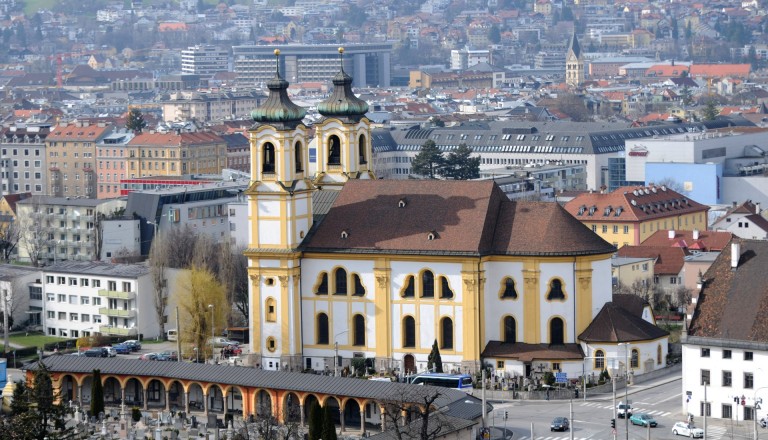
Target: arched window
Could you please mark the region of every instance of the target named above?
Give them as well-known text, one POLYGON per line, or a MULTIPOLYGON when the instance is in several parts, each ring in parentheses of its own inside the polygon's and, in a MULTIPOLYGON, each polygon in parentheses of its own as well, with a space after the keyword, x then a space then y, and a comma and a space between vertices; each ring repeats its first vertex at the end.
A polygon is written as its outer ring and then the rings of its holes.
POLYGON ((415 319, 410 316, 406 316, 403 320, 403 325, 402 329, 403 333, 403 348, 413 348, 416 346, 415 319))
POLYGON ((565 295, 562 286, 562 280, 555 278, 550 283, 550 288, 547 297, 548 300, 565 300, 565 295))
POLYGON ((515 282, 513 278, 509 277, 505 277, 502 281, 502 289, 501 298, 514 299, 518 297, 516 290, 515 282))
POLYGON ((335 165, 341 164, 341 148, 339 136, 333 135, 329 137, 328 146, 328 164, 335 165))
POLYGON ((663 354, 662 347, 663 346, 659 345, 657 347, 657 364, 660 365, 662 364, 663 354))
POLYGON ((601 350, 596 350, 594 356, 595 356, 594 363, 594 369, 600 370, 604 370, 605 368, 605 353, 601 350))
POLYGON ((358 140, 359 160, 359 164, 365 164, 367 163, 366 152, 366 139, 365 135, 360 135, 358 140))
POLYGON ((506 316, 503 320, 503 341, 507 343, 516 343, 516 320, 511 316, 506 316))
POLYGON ((315 291, 316 295, 328 295, 328 274, 325 272, 321 272, 318 277, 318 281, 316 285, 315 291))
POLYGON ((263 145, 263 160, 262 173, 275 173, 275 149, 273 143, 268 142, 263 145))
POLYGON ((295 157, 295 171, 298 172, 302 172, 303 170, 303 164, 302 159, 303 155, 302 144, 300 141, 297 141, 294 146, 295 152, 294 151, 295 157))
POLYGON ((316 337, 316 343, 319 345, 329 345, 329 323, 327 314, 323 313, 318 313, 316 320, 317 330, 316 337))
POLYGON ((450 299, 454 297, 454 294, 450 286, 446 277, 442 276, 440 277, 441 285, 440 298, 445 299, 450 299))
POLYGON ((550 345, 564 345, 564 324, 562 318, 557 317, 550 320, 550 345))
POLYGON ((631 351, 630 366, 632 368, 639 368, 639 352, 636 348, 631 351))
POLYGON ((266 321, 271 322, 276 322, 276 318, 277 314, 276 309, 276 302, 274 298, 270 297, 265 302, 265 315, 266 321))
POLYGON ((345 269, 341 268, 337 268, 334 273, 335 290, 334 293, 336 295, 347 295, 347 273, 345 269))
POLYGON ((364 296, 366 292, 364 287, 362 284, 360 276, 357 274, 353 274, 354 291, 353 295, 358 296, 364 296))
POLYGON ((406 277, 406 278, 403 290, 401 296, 405 298, 410 298, 414 297, 415 288, 414 287, 414 275, 410 275, 406 277))
POLYGON ((365 318, 360 314, 356 314, 353 318, 353 346, 365 346, 365 318))
POLYGON ((440 322, 440 329, 441 343, 440 348, 447 349, 453 349, 454 345, 453 322, 451 318, 445 316, 440 322))
POLYGON ((430 270, 426 270, 421 274, 422 288, 422 297, 434 297, 434 275, 430 270))

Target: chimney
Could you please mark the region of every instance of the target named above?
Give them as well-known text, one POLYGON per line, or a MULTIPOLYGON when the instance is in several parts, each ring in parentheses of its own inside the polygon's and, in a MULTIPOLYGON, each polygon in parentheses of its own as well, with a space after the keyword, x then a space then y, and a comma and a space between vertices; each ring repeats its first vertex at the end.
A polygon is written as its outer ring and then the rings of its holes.
POLYGON ((668 237, 670 240, 675 238, 675 230, 669 230, 668 233, 668 237))
POLYGON ((700 231, 697 229, 692 230, 693 240, 698 240, 700 236, 700 231))
POLYGON ((737 201, 732 201, 732 207, 735 208, 737 207, 737 201))
POLYGON ((738 267, 741 252, 740 251, 740 243, 734 241, 731 245, 731 266, 732 270, 736 270, 738 267))
POLYGON ((755 203, 755 210, 757 215, 759 215, 761 214, 760 203, 758 202, 759 203, 755 203))

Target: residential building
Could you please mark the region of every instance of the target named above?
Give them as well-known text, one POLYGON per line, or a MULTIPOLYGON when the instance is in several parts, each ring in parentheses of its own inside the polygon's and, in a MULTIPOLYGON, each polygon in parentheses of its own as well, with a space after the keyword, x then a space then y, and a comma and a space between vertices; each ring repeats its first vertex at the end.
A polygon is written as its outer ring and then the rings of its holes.
POLYGON ((220 174, 222 169, 226 167, 226 145, 223 139, 211 132, 177 132, 162 133, 151 131, 139 133, 127 143, 126 173, 130 178, 143 177, 180 176, 194 174, 220 174))
POLYGON ((46 178, 46 149, 45 140, 51 128, 51 123, 37 124, 16 123, 8 127, 0 128, 0 190, 3 195, 18 193, 31 193, 37 195, 46 195, 48 190, 46 178))
POLYGON ((0 316, 7 310, 9 319, 12 323, 12 329, 36 328, 42 324, 41 317, 43 310, 43 300, 40 270, 32 267, 6 264, 1 264, 0 269, 0 311, 0 316))
POLYGON ((654 278, 654 270, 655 258, 643 257, 636 258, 634 257, 620 257, 616 255, 611 259, 612 283, 613 286, 625 286, 631 288, 636 286, 644 288, 653 284, 654 278))
POLYGON ((221 121, 235 119, 247 119, 251 110, 257 106, 263 100, 263 96, 260 92, 248 91, 238 91, 201 93, 196 91, 181 91, 170 94, 169 98, 162 101, 163 121, 168 122, 186 121, 194 119, 202 122, 221 121))
MULTIPOLYGON (((278 47, 282 56, 278 59, 280 71, 292 82, 315 82, 326 81, 338 71, 339 61, 338 46, 329 44, 321 45, 309 45, 291 44, 278 47)), ((375 44, 354 44, 345 46, 344 70, 354 78, 353 87, 389 87, 391 79, 391 61, 392 43, 377 43, 375 44)), ((264 84, 274 77, 276 59, 273 46, 250 46, 233 46, 234 69, 237 74, 239 84, 250 86, 264 84)))
POLYGON ((229 71, 229 51, 215 46, 207 45, 197 45, 188 48, 181 51, 181 70, 182 74, 186 74, 207 75, 212 76, 215 72, 229 71))
POLYGON ((35 260, 39 263, 72 260, 90 261, 99 258, 101 219, 121 213, 126 204, 125 199, 114 199, 102 200, 83 198, 62 198, 42 196, 33 196, 17 202, 17 219, 20 230, 18 249, 18 260, 29 262, 35 260))
POLYGON ((484 170, 480 173, 480 179, 490 179, 496 182, 511 200, 524 198, 531 199, 545 199, 555 197, 555 193, 566 191, 586 191, 586 167, 582 164, 565 164, 560 161, 547 164, 509 165, 502 167, 484 170))
POLYGON ((492 62, 490 50, 486 49, 471 49, 466 48, 462 49, 457 49, 451 50, 451 70, 460 71, 464 70, 481 63, 493 64, 492 62))
POLYGON ((623 187, 609 193, 595 192, 580 194, 566 204, 565 209, 586 226, 610 243, 617 247, 640 244, 657 231, 680 230, 706 230, 708 222, 707 217, 709 207, 698 203, 681 194, 663 186, 633 187, 623 187))
POLYGON ((103 123, 93 124, 86 122, 77 122, 54 126, 45 141, 48 160, 48 194, 53 197, 76 197, 97 198, 97 180, 95 170, 96 147, 99 142, 113 131, 114 127, 103 123))
POLYGON ((237 133, 220 135, 226 144, 227 152, 227 168, 244 172, 248 172, 250 169, 250 161, 251 157, 250 152, 250 145, 248 140, 243 134, 237 133))
POLYGON ((734 201, 732 207, 712 224, 712 229, 719 231, 727 231, 740 238, 749 239, 768 239, 768 220, 762 216, 761 208, 759 203, 755 203, 750 200, 747 200, 739 205, 734 201))
POLYGON ((766 333, 764 304, 768 302, 768 241, 733 238, 732 245, 724 250, 704 275, 695 303, 691 304, 690 323, 682 338, 682 363, 683 367, 681 407, 698 417, 706 415, 713 418, 752 423, 764 413, 758 413, 759 403, 768 401, 768 379, 763 369, 768 362, 768 333, 766 333))
POLYGON ((120 182, 125 178, 126 170, 126 160, 127 156, 126 149, 127 143, 134 137, 134 133, 126 130, 118 130, 106 136, 96 144, 96 171, 98 175, 97 199, 113 198, 121 196, 120 187, 120 182))
POLYGON ((140 220, 132 217, 125 217, 121 218, 106 219, 101 221, 102 237, 102 243, 98 257, 99 261, 111 262, 116 258, 129 258, 141 256, 141 235, 140 220))

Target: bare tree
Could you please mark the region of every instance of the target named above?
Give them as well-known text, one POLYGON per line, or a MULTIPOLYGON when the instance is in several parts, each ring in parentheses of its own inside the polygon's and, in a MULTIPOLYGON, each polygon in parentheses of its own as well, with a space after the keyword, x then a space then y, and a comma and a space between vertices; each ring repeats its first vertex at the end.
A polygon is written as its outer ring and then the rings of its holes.
POLYGON ((187 223, 182 227, 171 227, 168 231, 164 231, 167 244, 168 267, 175 268, 188 268, 192 264, 195 246, 198 236, 187 223))
POLYGON ((2 253, 2 257, 6 263, 10 261, 10 257, 14 254, 20 238, 19 224, 15 221, 10 221, 6 222, 0 223, 0 250, 2 253))
POLYGON ((23 307, 28 307, 29 295, 26 286, 21 277, 17 276, 10 281, 7 285, 8 289, 4 288, 0 289, 0 293, 2 302, 2 320, 4 335, 4 346, 5 352, 10 352, 9 337, 10 330, 13 325, 13 316, 23 307))
POLYGON ((684 286, 680 286, 674 291, 673 296, 674 306, 684 308, 688 306, 691 302, 693 294, 693 289, 684 286))
POLYGON ((198 234, 195 239, 191 263, 195 267, 204 268, 210 272, 215 274, 219 273, 218 267, 219 261, 217 254, 219 250, 219 244, 214 242, 210 235, 206 234, 198 234))
POLYGON ((244 248, 238 247, 232 247, 230 242, 226 241, 220 244, 219 261, 218 266, 219 270, 218 275, 220 282, 225 285, 228 301, 241 316, 233 315, 231 318, 233 325, 247 321, 249 312, 248 297, 248 286, 249 280, 247 271, 248 261, 244 254, 244 248))
POLYGON ((167 288, 166 270, 168 266, 168 247, 166 241, 162 236, 158 235, 153 240, 149 254, 149 263, 150 273, 153 289, 153 303, 161 337, 165 337, 165 319, 167 308, 168 293, 167 288))
POLYGON ((399 440, 434 440, 444 435, 452 430, 451 424, 436 411, 436 401, 441 398, 442 394, 439 389, 432 387, 403 387, 390 398, 384 400, 382 417, 388 430, 399 440))
POLYGON ((53 245, 52 238, 46 230, 50 220, 44 220, 45 217, 37 198, 33 198, 33 202, 31 210, 26 215, 19 217, 19 242, 27 252, 31 263, 34 267, 38 267, 43 254, 49 247, 53 245))

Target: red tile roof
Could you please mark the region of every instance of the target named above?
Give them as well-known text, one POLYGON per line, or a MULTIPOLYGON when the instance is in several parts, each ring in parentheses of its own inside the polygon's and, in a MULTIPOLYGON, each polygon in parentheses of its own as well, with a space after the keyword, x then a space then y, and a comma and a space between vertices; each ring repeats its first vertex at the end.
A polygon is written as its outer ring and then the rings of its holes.
POLYGON ((65 126, 59 125, 55 126, 47 137, 46 141, 89 141, 93 142, 98 141, 101 137, 109 132, 113 129, 113 126, 104 124, 101 126, 98 124, 93 124, 78 126, 75 124, 70 124, 65 126))
POLYGON ((215 134, 210 132, 185 132, 177 135, 175 132, 161 133, 142 132, 133 138, 128 145, 136 146, 153 145, 179 146, 184 145, 206 145, 214 143, 224 143, 224 140, 215 134))
POLYGON ((686 253, 682 248, 677 247, 655 246, 622 246, 616 254, 620 257, 643 258, 655 258, 654 269, 655 275, 679 275, 683 267, 685 259, 686 253))
POLYGON ((488 342, 481 355, 482 358, 496 358, 515 359, 522 362, 542 361, 551 360, 579 360, 583 359, 584 355, 580 345, 572 343, 561 345, 539 344, 524 343, 520 342, 514 343, 510 343, 492 340, 488 342))
POLYGON ((661 329, 636 314, 614 302, 607 302, 590 324, 577 338, 588 343, 609 342, 613 343, 620 342, 647 341, 661 338, 670 335, 667 331, 661 329))
POLYGON ((698 231, 698 239, 693 239, 694 231, 688 231, 678 230, 672 231, 675 237, 670 240, 669 235, 670 231, 660 230, 654 233, 641 243, 641 246, 664 246, 679 247, 683 249, 690 249, 702 251, 722 251, 732 239, 732 233, 721 231, 698 231))

